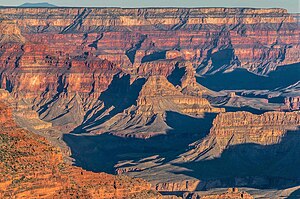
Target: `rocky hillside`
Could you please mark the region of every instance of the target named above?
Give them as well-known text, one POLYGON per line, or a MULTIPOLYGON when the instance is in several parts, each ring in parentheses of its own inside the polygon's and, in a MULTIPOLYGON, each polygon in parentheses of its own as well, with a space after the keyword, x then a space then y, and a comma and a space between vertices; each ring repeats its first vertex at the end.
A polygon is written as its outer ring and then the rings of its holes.
POLYGON ((69 165, 64 163, 61 152, 58 148, 52 147, 46 139, 22 128, 18 127, 13 119, 12 108, 2 101, 0 103, 0 169, 1 173, 0 180, 0 198, 7 198, 77 198, 117 198, 134 197, 136 196, 150 198, 156 194, 150 192, 150 184, 140 179, 133 179, 123 176, 115 176, 103 173, 95 173, 86 171, 74 166, 69 165))
MULTIPOLYGON (((42 44, 43 48, 40 55, 25 53, 21 66, 43 66, 52 64, 58 66, 66 65, 65 61, 88 52, 92 53, 94 58, 106 59, 133 73, 142 73, 147 71, 140 70, 146 65, 155 60, 180 58, 191 61, 199 74, 209 74, 221 71, 229 71, 235 68, 240 67, 259 74, 266 74, 280 66, 299 62, 299 27, 295 18, 283 9, 243 9, 233 8, 149 9, 89 8, 2 8, 0 17, 15 22, 26 39, 28 47, 32 49, 38 43, 42 44), (36 58, 35 64, 28 60, 27 56, 36 58), (62 46, 66 47, 62 54, 60 50, 62 46)), ((171 67, 164 67, 165 74, 171 67)), ((163 61, 157 64, 167 64, 163 61)))

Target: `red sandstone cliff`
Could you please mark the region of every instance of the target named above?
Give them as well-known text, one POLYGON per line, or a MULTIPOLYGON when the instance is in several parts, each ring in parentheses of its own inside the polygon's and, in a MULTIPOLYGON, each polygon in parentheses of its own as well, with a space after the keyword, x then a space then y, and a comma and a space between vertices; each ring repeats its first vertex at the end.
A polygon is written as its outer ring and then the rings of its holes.
MULTIPOLYGON (((80 51, 86 51, 93 52, 99 59, 107 59, 127 70, 134 71, 144 63, 155 60, 164 59, 173 59, 179 57, 191 61, 201 74, 212 73, 221 70, 231 69, 237 67, 244 67, 251 71, 262 74, 266 74, 278 66, 299 62, 299 27, 296 20, 283 9, 244 9, 232 8, 152 9, 88 8, 54 8, 50 9, 44 8, 1 8, 1 17, 11 20, 16 26, 10 27, 11 32, 4 31, 3 35, 15 33, 24 35, 26 42, 25 46, 31 47, 39 43, 47 46, 43 54, 51 59, 56 66, 57 61, 63 63, 61 55, 61 47, 64 46, 63 53, 71 55, 80 51)), ((28 60, 25 54, 24 61, 28 60)))
MULTIPOLYGON (((199 96, 188 95, 181 92, 181 88, 176 87, 167 80, 167 78, 161 75, 157 75, 153 76, 149 76, 145 83, 142 86, 136 101, 136 105, 133 105, 121 112, 115 115, 109 120, 99 125, 96 124, 104 118, 99 116, 99 119, 94 121, 94 125, 90 124, 82 127, 89 132, 91 131, 97 133, 108 132, 119 136, 130 137, 149 138, 161 134, 166 134, 170 128, 166 122, 166 115, 168 111, 173 111, 179 113, 194 116, 192 117, 202 118, 205 113, 214 113, 225 112, 225 108, 218 108, 211 106, 208 100, 199 96)), ((119 107, 114 107, 107 109, 103 115, 115 112, 113 111, 119 107)), ((192 86, 191 90, 194 91, 192 86)), ((121 99, 125 101, 127 99, 121 99)))

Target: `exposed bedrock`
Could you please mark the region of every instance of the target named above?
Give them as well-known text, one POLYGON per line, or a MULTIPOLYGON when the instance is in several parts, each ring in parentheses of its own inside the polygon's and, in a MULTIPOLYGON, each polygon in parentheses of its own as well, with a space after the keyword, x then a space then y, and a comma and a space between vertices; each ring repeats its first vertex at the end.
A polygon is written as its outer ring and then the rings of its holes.
POLYGON ((0 146, 1 150, 0 157, 1 160, 0 165, 1 176, 0 177, 0 197, 3 198, 58 198, 71 198, 75 197, 86 198, 117 198, 136 197, 141 198, 160 197, 157 193, 150 191, 150 184, 140 179, 134 179, 123 176, 115 176, 103 173, 93 173, 64 163, 60 149, 52 146, 44 137, 35 134, 18 126, 13 119, 13 109, 7 103, 6 99, 0 101, 0 146))
MULTIPOLYGON (((299 27, 295 18, 283 9, 232 9, 228 8, 132 9, 110 8, 1 8, 0 21, 1 30, 0 35, 0 87, 7 90, 17 98, 24 99, 39 113, 41 119, 52 123, 65 131, 70 131, 82 124, 90 123, 96 113, 101 117, 108 112, 111 107, 101 99, 101 94, 109 88, 116 74, 130 75, 130 84, 140 79, 153 75, 164 76, 186 96, 202 96, 207 90, 196 83, 195 76, 213 74, 221 72, 229 72, 236 68, 242 68, 260 75, 266 75, 280 66, 299 62, 299 27)), ((129 107, 119 107, 118 113, 129 107)), ((186 109, 186 113, 195 111, 186 109)), ((293 109, 297 107, 294 102, 293 109)))
MULTIPOLYGON (((34 122, 33 129, 54 128, 59 131, 74 133, 64 135, 63 139, 70 147, 75 164, 89 170, 124 173, 149 179, 158 191, 190 191, 237 185, 258 188, 272 187, 277 189, 299 185, 299 118, 299 99, 298 90, 300 54, 300 31, 298 21, 284 9, 200 8, 131 9, 107 8, 0 8, 0 88, 7 90, 15 101, 11 101, 16 110, 16 116, 34 122), (267 97, 253 100, 235 89, 266 89, 267 97), (241 111, 226 113, 224 107, 231 106, 237 110, 246 107, 261 111, 282 110, 291 112, 269 112, 259 115, 241 111), (215 92, 208 89, 232 91, 215 92), (277 102, 276 95, 281 101, 277 102), (208 87, 201 86, 198 82, 208 87)), ((70 171, 77 184, 88 183, 95 175, 90 172, 85 173, 87 178, 80 179, 70 171)), ((142 180, 134 192, 150 186, 142 180)), ((8 124, 3 114, 10 114, 3 111, 0 121, 8 124)), ((0 91, 1 98, 6 99, 9 93, 0 91)), ((108 181, 115 181, 117 177, 108 175, 108 181)), ((127 189, 122 186, 119 192, 127 194, 127 189)), ((52 168, 47 167, 44 182, 52 168)), ((108 193, 113 188, 115 184, 109 184, 108 193)), ((9 182, 5 181, 2 186, 9 187, 9 182)))
POLYGON ((296 166, 300 160, 298 159, 300 137, 299 133, 300 121, 300 114, 297 112, 269 112, 259 115, 252 114, 247 112, 221 113, 214 119, 213 125, 208 136, 198 141, 191 145, 191 149, 185 153, 176 161, 175 165, 185 167, 191 171, 181 172, 200 180, 198 189, 204 189, 212 186, 216 187, 227 186, 244 186, 261 188, 268 187, 286 188, 298 185, 300 175, 296 166))
POLYGON ((186 156, 194 160, 207 159, 212 159, 218 157, 220 157, 223 151, 233 145, 250 144, 248 143, 263 145, 271 145, 280 143, 287 132, 298 130, 300 123, 300 116, 299 112, 268 112, 261 115, 257 115, 246 112, 231 112, 219 114, 213 122, 213 126, 210 131, 210 134, 204 139, 195 144, 196 148, 192 150, 191 155, 186 156), (196 155, 194 158, 192 154, 196 155))
POLYGON ((9 28, 2 35, 15 34, 24 36, 27 45, 40 44, 49 46, 49 51, 40 52, 43 59, 47 56, 62 62, 61 51, 67 54, 76 54, 81 51, 87 51, 92 52, 101 59, 108 59, 125 69, 133 72, 143 64, 154 61, 178 58, 191 61, 199 74, 211 74, 221 71, 226 71, 241 67, 258 74, 266 74, 280 66, 299 62, 299 27, 295 18, 283 9, 231 9, 227 8, 169 9, 153 9, 87 8, 54 8, 50 9, 44 8, 33 9, 25 8, 1 8, 1 17, 6 19, 0 24, 7 24, 9 19, 15 24, 17 28, 9 28))

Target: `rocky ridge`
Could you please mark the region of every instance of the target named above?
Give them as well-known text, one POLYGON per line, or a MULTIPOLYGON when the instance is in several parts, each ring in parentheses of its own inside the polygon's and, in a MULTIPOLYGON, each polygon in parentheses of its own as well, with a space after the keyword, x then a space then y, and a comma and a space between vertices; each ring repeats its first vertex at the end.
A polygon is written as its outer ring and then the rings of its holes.
POLYGON ((166 112, 171 111, 199 118, 203 117, 205 113, 215 113, 224 112, 225 108, 216 108, 211 106, 208 100, 199 96, 195 96, 183 94, 181 91, 168 81, 166 77, 162 76, 149 76, 142 88, 137 99, 136 106, 132 106, 120 113, 116 115, 106 122, 99 126, 94 126, 93 129, 87 130, 93 132, 109 132, 115 135, 128 136, 133 137, 148 138, 160 134, 166 134, 167 131, 171 129, 166 122, 166 112))
POLYGON ((195 149, 192 149, 190 158, 195 160, 204 159, 212 159, 220 156, 224 150, 230 147, 230 146, 248 143, 253 143, 263 145, 270 145, 280 143, 287 132, 288 131, 298 130, 300 123, 300 114, 297 112, 268 112, 261 115, 257 115, 246 112, 236 112, 222 113, 217 116, 213 122, 213 126, 210 131, 209 135, 204 139, 195 144, 195 149), (191 154, 197 154, 196 158, 191 154))
MULTIPOLYGON (((111 163, 105 162, 118 172, 150 179, 153 187, 160 191, 193 191, 227 186, 247 185, 262 188, 268 186, 297 185, 299 178, 297 164, 299 151, 297 147, 299 140, 296 133, 299 125, 299 112, 269 112, 262 115, 257 115, 246 112, 224 113, 224 108, 214 107, 211 102, 218 106, 249 107, 258 110, 278 110, 290 111, 299 109, 298 88, 296 83, 272 92, 283 98, 279 103, 269 103, 268 99, 243 97, 233 92, 214 92, 197 83, 199 76, 204 78, 218 74, 230 74, 238 69, 244 69, 252 74, 268 76, 273 71, 283 68, 288 64, 296 68, 299 61, 299 25, 294 15, 290 15, 283 9, 196 8, 138 9, 104 8, 0 8, 0 88, 7 90, 13 97, 13 105, 16 109, 16 117, 20 124, 30 126, 37 131, 50 128, 69 133, 94 133, 93 142, 83 135, 74 142, 70 141, 73 150, 79 148, 80 153, 71 155, 91 156, 103 153, 101 146, 114 139, 117 143, 108 145, 109 152, 117 154, 111 163), (118 144, 127 144, 132 141, 129 154, 118 153, 118 144), (206 136, 206 124, 201 119, 210 121, 219 111, 208 136, 206 136), (194 141, 199 140, 189 147, 187 141, 194 141), (224 164, 224 168, 219 169, 218 165, 224 164), (234 165, 238 161, 242 167, 234 165), (237 173, 225 173, 233 170, 237 173), (149 152, 141 155, 137 153, 149 152)), ((74 192, 80 194, 79 186, 90 183, 95 174, 66 166, 70 176, 75 179, 74 192), (78 172, 83 172, 87 179, 78 179, 78 172)), ((116 177, 108 176, 108 193, 115 193, 111 186, 116 177)), ((69 194, 69 187, 63 187, 59 185, 57 189, 64 190, 60 194, 69 194)), ((94 192, 93 188, 84 188, 83 192, 94 192)), ((3 99, 7 99, 7 93, 1 93, 3 99)), ((239 83, 243 76, 236 76, 239 83)), ((83 161, 83 167, 89 164, 83 161)))
POLYGON ((194 199, 255 199, 251 195, 246 192, 242 191, 239 191, 238 188, 229 188, 227 192, 225 193, 217 194, 205 195, 201 195, 203 196, 196 194, 198 193, 186 193, 184 196, 185 199, 189 199, 187 198, 194 199))

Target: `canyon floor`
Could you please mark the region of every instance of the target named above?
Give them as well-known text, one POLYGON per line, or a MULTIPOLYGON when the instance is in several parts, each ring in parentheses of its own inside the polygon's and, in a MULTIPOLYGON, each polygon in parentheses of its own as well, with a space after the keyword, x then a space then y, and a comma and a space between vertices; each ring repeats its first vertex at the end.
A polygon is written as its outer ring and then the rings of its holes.
POLYGON ((1 174, 0 179, 0 197, 73 198, 235 198, 300 198, 300 53, 300 30, 298 14, 290 14, 284 9, 220 8, 160 8, 138 9, 106 8, 18 8, 0 7, 0 161, 1 174))

